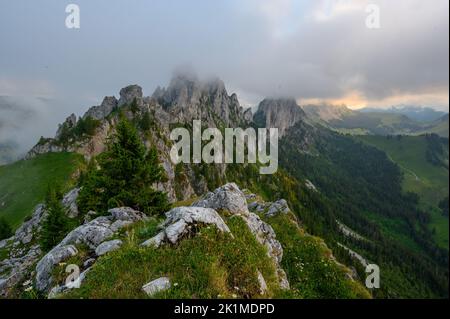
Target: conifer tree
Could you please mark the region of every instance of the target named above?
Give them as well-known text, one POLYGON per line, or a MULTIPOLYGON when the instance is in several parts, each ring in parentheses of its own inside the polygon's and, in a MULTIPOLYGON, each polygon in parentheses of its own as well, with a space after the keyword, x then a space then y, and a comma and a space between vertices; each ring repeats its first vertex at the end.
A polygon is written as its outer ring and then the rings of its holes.
POLYGON ((110 143, 107 151, 99 155, 96 161, 96 165, 91 165, 91 169, 84 178, 83 187, 78 198, 79 208, 85 213, 90 210, 101 213, 110 208, 124 206, 130 207, 148 214, 160 214, 168 208, 168 203, 166 194, 160 191, 154 190, 152 184, 163 181, 165 177, 164 172, 159 163, 156 150, 152 149, 147 153, 146 149, 139 137, 136 129, 126 118, 122 118, 117 126, 117 131, 110 143))
POLYGON ((53 187, 49 187, 46 195, 45 204, 45 208, 48 214, 43 223, 43 224, 40 236, 41 246, 44 251, 48 251, 59 243, 64 237, 70 229, 70 225, 69 220, 65 213, 64 209, 61 203, 62 195, 57 188, 53 187))

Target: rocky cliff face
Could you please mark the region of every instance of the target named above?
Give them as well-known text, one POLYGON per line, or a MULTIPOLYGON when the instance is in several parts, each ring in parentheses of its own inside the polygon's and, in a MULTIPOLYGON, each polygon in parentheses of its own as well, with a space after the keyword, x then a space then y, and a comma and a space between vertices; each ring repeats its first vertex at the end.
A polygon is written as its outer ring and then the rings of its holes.
POLYGON ((164 109, 176 119, 190 122, 195 119, 201 119, 211 126, 218 126, 217 120, 220 119, 227 127, 234 127, 245 121, 243 116, 244 112, 238 101, 236 94, 228 95, 224 84, 221 80, 217 79, 204 83, 199 81, 194 77, 182 75, 178 75, 172 79, 170 85, 165 89, 158 88, 152 96, 164 109))
POLYGON ((260 126, 274 128, 278 128, 279 136, 281 137, 285 135, 287 130, 301 120, 306 118, 306 114, 304 112, 298 105, 294 99, 264 99, 259 105, 258 109, 253 118, 256 123, 260 126))

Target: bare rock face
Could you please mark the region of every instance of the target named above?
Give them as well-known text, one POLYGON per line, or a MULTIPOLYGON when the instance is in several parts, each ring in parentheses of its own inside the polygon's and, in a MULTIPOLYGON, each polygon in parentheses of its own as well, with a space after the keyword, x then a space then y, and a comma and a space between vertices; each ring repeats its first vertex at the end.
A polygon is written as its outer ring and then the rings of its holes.
POLYGON ((143 94, 142 89, 140 86, 136 85, 130 85, 120 90, 120 98, 118 102, 119 107, 123 105, 132 103, 135 98, 138 105, 143 105, 143 94))
POLYGON ((262 126, 269 128, 278 128, 279 136, 281 137, 285 135, 287 129, 295 125, 297 122, 306 117, 306 115, 294 99, 265 99, 259 104, 258 111, 254 114, 253 120, 262 126))
POLYGON ((23 244, 29 244, 33 238, 34 233, 40 229, 40 224, 42 220, 46 215, 45 206, 39 203, 36 207, 30 219, 22 224, 16 231, 13 239, 15 242, 19 242, 23 244))
POLYGON ((94 119, 101 120, 105 118, 118 106, 118 102, 116 98, 113 96, 109 96, 111 97, 105 97, 101 105, 92 107, 84 114, 83 118, 85 118, 90 117, 94 119))
POLYGON ((244 111, 243 116, 246 122, 250 123, 252 121, 253 117, 253 116, 251 108, 248 108, 248 109, 244 111))
POLYGON ((219 118, 228 126, 238 125, 239 123, 244 121, 243 110, 239 104, 236 94, 228 95, 224 83, 218 79, 214 79, 203 83, 194 76, 183 74, 177 74, 171 81, 168 87, 164 89, 158 88, 152 96, 163 108, 167 112, 177 121, 190 122, 195 119, 204 121, 210 126, 216 126, 215 116, 219 118))
POLYGON ((51 153, 56 153, 65 151, 65 148, 59 145, 55 144, 56 141, 53 139, 48 139, 43 142, 38 143, 28 152, 24 158, 26 160, 31 159, 37 156, 37 155, 51 153))
POLYGON ((66 209, 66 213, 69 218, 73 218, 77 217, 79 213, 77 204, 76 203, 81 188, 74 188, 66 194, 64 196, 62 202, 63 207, 66 209))
POLYGON ((190 232, 193 225, 202 224, 215 225, 220 231, 230 233, 230 230, 221 217, 214 209, 199 207, 177 207, 166 213, 166 219, 162 225, 163 229, 159 234, 143 243, 142 246, 153 246, 158 247, 166 242, 173 244, 177 243, 182 237, 190 232))

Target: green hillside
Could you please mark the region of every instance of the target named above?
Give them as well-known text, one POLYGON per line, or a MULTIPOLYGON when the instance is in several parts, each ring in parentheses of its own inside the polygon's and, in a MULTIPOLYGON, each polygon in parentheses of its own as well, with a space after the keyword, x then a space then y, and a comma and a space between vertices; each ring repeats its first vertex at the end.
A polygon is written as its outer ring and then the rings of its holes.
POLYGON ((71 177, 83 160, 81 155, 70 153, 51 153, 42 155, 30 160, 23 160, 4 166, 0 166, 0 216, 5 217, 14 229, 18 227, 23 222, 24 218, 30 215, 37 204, 43 201, 48 184, 59 184, 68 187, 71 181, 71 177))
POLYGON ((444 152, 440 156, 440 163, 433 163, 426 155, 433 151, 430 148, 430 137, 424 136, 412 136, 392 137, 374 136, 368 135, 357 137, 361 140, 376 147, 385 152, 392 161, 398 164, 404 173, 404 177, 403 186, 405 191, 417 193, 420 196, 422 207, 431 214, 432 218, 430 225, 431 229, 435 229, 435 237, 440 246, 448 249, 449 223, 448 217, 443 216, 438 208, 439 202, 445 198, 449 194, 448 149, 448 140, 443 139, 440 144, 444 152))
MULTIPOLYGON (((157 294, 153 298, 268 298, 329 298, 333 299, 370 298, 370 293, 359 283, 348 278, 348 268, 334 262, 331 257, 331 251, 326 247, 321 239, 308 235, 296 224, 294 215, 279 215, 266 219, 275 229, 284 251, 283 258, 283 265, 292 289, 286 291, 279 288, 273 263, 268 256, 266 248, 258 243, 242 219, 230 214, 222 214, 233 235, 223 234, 213 227, 200 228, 198 234, 185 239, 175 246, 165 246, 158 248, 139 246, 142 241, 155 234, 160 220, 153 220, 129 229, 125 245, 120 249, 100 258, 91 271, 80 289, 74 289, 62 298, 80 298, 149 298, 141 289, 142 284, 160 276, 168 276, 175 283, 171 289, 157 294), (258 269, 267 281, 267 293, 261 295, 257 277, 258 269)), ((65 279, 64 267, 55 270, 65 279)), ((81 265, 80 261, 75 258, 69 262, 81 265)))

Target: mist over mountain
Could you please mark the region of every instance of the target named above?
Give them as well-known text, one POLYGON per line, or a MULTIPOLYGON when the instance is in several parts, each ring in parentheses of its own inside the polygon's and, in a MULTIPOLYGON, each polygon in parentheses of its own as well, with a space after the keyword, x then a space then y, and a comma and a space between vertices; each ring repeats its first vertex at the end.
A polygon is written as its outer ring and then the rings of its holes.
POLYGON ((55 125, 64 119, 71 104, 66 101, 37 97, 5 96, 0 96, 0 142, 5 153, 6 145, 8 146, 8 152, 14 158, 24 155, 35 143, 41 136, 55 135, 55 125))

